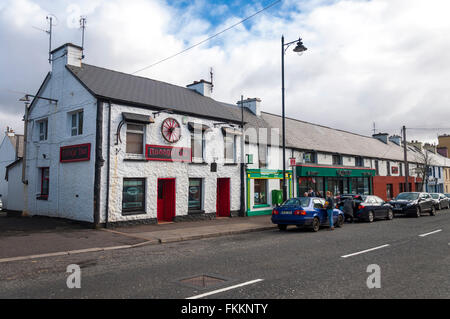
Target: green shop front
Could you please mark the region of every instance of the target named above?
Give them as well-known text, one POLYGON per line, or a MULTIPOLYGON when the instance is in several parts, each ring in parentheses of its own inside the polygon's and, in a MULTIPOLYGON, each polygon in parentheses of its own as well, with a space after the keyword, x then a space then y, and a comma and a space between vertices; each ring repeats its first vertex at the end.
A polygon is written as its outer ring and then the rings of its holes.
MULTIPOLYGON (((282 191, 283 170, 257 169, 247 169, 247 175, 246 186, 247 194, 246 198, 247 216, 270 215, 274 206, 273 203, 277 199, 274 197, 282 191)), ((286 170, 286 181, 288 185, 288 197, 293 197, 292 170, 286 170)))
POLYGON ((297 182, 297 196, 303 196, 305 192, 312 188, 315 192, 319 191, 323 194, 329 190, 335 195, 352 193, 355 194, 373 194, 373 176, 375 176, 375 169, 360 167, 345 167, 333 166, 311 165, 297 165, 295 169, 297 182))

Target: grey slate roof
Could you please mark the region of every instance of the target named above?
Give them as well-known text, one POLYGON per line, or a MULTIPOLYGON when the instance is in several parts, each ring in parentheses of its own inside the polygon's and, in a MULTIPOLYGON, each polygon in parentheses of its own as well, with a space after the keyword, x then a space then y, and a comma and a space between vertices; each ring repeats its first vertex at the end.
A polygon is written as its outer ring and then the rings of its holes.
POLYGON ((159 109, 171 109, 177 112, 186 114, 199 115, 204 117, 234 121, 240 121, 228 109, 223 107, 222 103, 218 102, 211 98, 202 95, 190 89, 163 82, 106 69, 86 64, 83 64, 81 68, 69 65, 67 67, 82 83, 91 93, 98 97, 120 101, 133 104, 142 105, 159 109))

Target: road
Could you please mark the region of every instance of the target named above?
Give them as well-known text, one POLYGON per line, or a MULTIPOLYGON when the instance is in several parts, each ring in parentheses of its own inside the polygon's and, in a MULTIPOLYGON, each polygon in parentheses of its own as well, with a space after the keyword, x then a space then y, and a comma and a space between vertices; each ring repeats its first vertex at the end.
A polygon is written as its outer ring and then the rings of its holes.
POLYGON ((131 249, 46 258, 0 264, 0 298, 218 298, 223 299, 274 298, 450 298, 450 211, 440 211, 436 217, 424 215, 420 218, 398 217, 391 221, 380 220, 371 224, 365 223, 345 224, 343 228, 332 231, 325 229, 315 233, 293 227, 284 232, 273 230, 209 239, 158 245, 145 246, 131 249), (66 267, 70 264, 78 264, 81 268, 81 289, 68 289, 66 267), (366 282, 371 273, 367 272, 367 267, 372 264, 379 265, 381 288, 368 289, 366 282), (203 288, 181 280, 202 275, 223 279, 203 288))

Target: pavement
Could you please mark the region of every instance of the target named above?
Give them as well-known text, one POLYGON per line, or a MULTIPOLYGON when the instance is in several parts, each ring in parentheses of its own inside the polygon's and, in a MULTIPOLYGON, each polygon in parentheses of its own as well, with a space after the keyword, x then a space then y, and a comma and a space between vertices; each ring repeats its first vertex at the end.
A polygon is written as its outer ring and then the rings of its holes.
POLYGON ((229 235, 248 232, 267 230, 275 227, 270 220, 270 216, 241 217, 229 218, 218 218, 214 220, 168 223, 149 225, 127 226, 110 229, 103 229, 95 230, 71 221, 44 217, 7 217, 5 213, 0 213, 0 262, 6 262, 18 260, 39 258, 53 256, 84 253, 104 250, 132 248, 143 245, 168 243, 229 235))

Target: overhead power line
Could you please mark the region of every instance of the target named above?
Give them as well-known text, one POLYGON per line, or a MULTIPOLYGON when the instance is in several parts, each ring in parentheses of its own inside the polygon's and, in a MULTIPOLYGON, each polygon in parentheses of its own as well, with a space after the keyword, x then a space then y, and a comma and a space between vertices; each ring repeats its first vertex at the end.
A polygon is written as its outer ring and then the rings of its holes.
POLYGON ((278 0, 273 2, 269 5, 251 15, 240 21, 215 34, 189 47, 177 53, 163 59, 145 67, 134 72, 131 74, 135 74, 150 68, 168 60, 177 56, 183 53, 204 43, 233 28, 240 24, 241 24, 257 15, 270 8, 283 0, 278 0))

